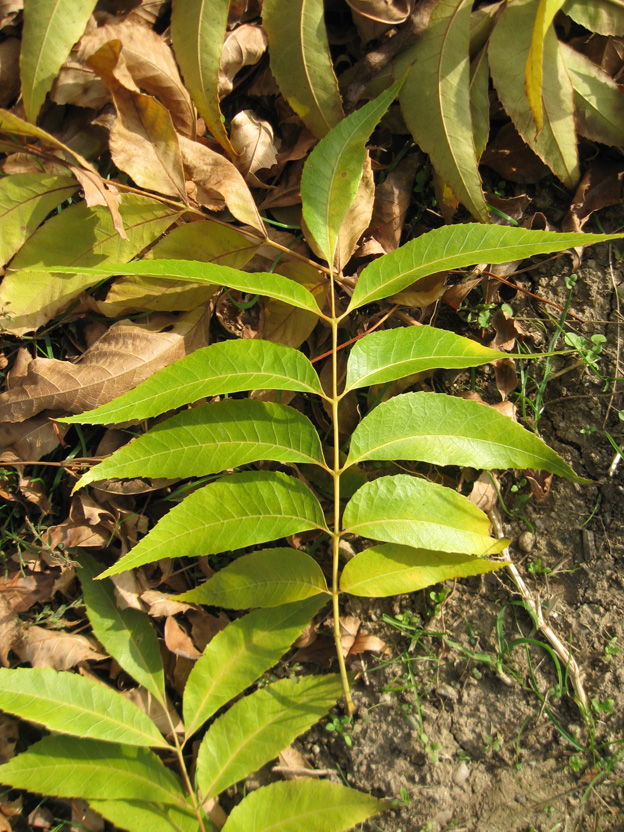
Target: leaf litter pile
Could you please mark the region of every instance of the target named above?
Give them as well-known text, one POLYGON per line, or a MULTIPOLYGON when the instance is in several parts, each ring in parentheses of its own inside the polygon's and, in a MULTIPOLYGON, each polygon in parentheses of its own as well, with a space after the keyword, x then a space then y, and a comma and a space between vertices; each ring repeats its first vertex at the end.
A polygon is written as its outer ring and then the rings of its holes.
MULTIPOLYGON (((300 184, 306 158, 316 143, 353 110, 405 75, 400 96, 373 134, 359 187, 336 240, 336 266, 350 295, 364 266, 433 228, 472 220, 556 231, 621 231, 624 178, 624 8, 620 2, 467 2, 463 0, 318 0, 196 3, 159 0, 85 0, 78 2, 0 1, 0 252, 5 273, 0 287, 3 391, 0 395, 0 488, 3 567, 0 589, 0 659, 4 666, 70 670, 115 687, 158 722, 168 723, 144 687, 136 688, 90 630, 80 583, 92 556, 104 567, 127 553, 197 482, 155 479, 108 480, 71 493, 81 474, 149 427, 136 421, 110 429, 54 421, 109 402, 200 347, 230 339, 262 339, 304 351, 331 387, 330 330, 310 311, 239 290, 129 274, 114 278, 27 270, 45 264, 72 267, 177 258, 291 278, 327 304, 326 268, 302 220, 300 184)), ((364 399, 352 390, 341 402, 341 430, 349 437, 367 407, 411 388, 457 393, 492 404, 545 436, 593 485, 556 484, 536 470, 498 479, 469 470, 436 472, 440 482, 461 488, 482 509, 502 514, 525 592, 495 576, 439 585, 430 592, 370 603, 351 598, 340 621, 346 666, 357 676, 355 721, 340 711, 227 797, 230 802, 274 777, 323 776, 396 801, 394 809, 365 829, 623 829, 624 691, 621 562, 623 547, 620 454, 624 410, 618 401, 621 247, 620 243, 542 263, 518 261, 428 276, 385 301, 371 302, 341 330, 340 371, 344 372, 349 346, 369 331, 429 323, 509 353, 570 349, 571 354, 526 363, 501 358, 490 371, 451 372, 370 386, 364 399), (578 678, 547 639, 548 622, 577 649, 578 678)), ((222 557, 162 561, 112 577, 118 608, 147 612, 158 629, 174 725, 186 681, 199 655, 234 615, 172 599, 229 562, 222 557)), ((0 800, 0 830, 55 829, 61 817, 73 829, 113 828, 79 801, 45 801, 7 790, 0 800)), ((330 612, 318 616, 273 674, 328 671, 334 659, 330 612)), ((0 757, 6 762, 40 736, 37 727, 0 714, 0 757)), ((322 437, 331 430, 331 412, 295 393, 255 392, 251 398, 288 404, 312 417, 322 437)), ((302 464, 298 473, 323 498, 330 495, 331 482, 302 464)), ((316 531, 287 539, 292 550, 323 550, 316 531)), ((347 539, 343 557, 356 554, 347 539)))

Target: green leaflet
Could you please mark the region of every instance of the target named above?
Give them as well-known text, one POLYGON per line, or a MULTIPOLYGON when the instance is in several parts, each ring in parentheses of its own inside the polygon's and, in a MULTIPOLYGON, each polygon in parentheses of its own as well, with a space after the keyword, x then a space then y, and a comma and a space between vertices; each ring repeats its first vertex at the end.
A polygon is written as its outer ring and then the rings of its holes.
POLYGON ((476 342, 446 331, 424 325, 373 332, 357 341, 352 348, 348 361, 345 391, 356 389, 374 384, 390 382, 417 373, 440 369, 459 369, 478 366, 505 357, 500 351, 487 348, 476 342))
POLYGON ((580 134, 594 141, 616 146, 621 144, 624 133, 624 93, 619 85, 603 70, 587 57, 564 43, 560 43, 561 53, 573 87, 576 109, 577 129, 580 134))
POLYGON ((563 11, 577 23, 583 26, 591 32, 603 35, 624 36, 624 8, 619 0, 593 0, 589 3, 585 0, 567 0, 563 6, 563 11))
POLYGON ((487 48, 483 47, 471 63, 470 72, 470 94, 471 114, 473 129, 473 135, 476 157, 478 161, 486 147, 489 135, 490 125, 489 84, 489 67, 487 57, 487 48))
POLYGON ((96 480, 141 476, 150 477, 182 478, 205 475, 263 460, 325 465, 320 439, 313 425, 307 417, 290 407, 246 399, 225 401, 201 406, 183 412, 155 426, 147 433, 119 449, 110 457, 86 472, 75 487, 80 488, 96 480))
POLYGON ((530 468, 547 470, 569 479, 583 482, 563 460, 538 437, 503 414, 484 404, 447 395, 427 392, 414 392, 397 396, 379 405, 363 419, 352 435, 350 451, 346 465, 355 465, 366 460, 415 460, 440 465, 453 465, 487 470, 502 468, 530 468))
POLYGON ((307 781, 276 782, 255 791, 245 797, 232 811, 223 828, 223 832, 299 832, 343 832, 386 809, 389 805, 369 795, 350 788, 325 781, 307 781))
POLYGON ((68 672, 57 672, 49 667, 11 669, 0 669, 0 709, 43 725, 50 730, 81 737, 85 737, 130 745, 168 747, 167 743, 149 717, 116 691, 90 679, 68 672))
POLYGON ((194 664, 184 690, 183 709, 187 741, 218 710, 247 688, 276 663, 298 637, 314 616, 326 602, 325 597, 316 597, 265 610, 256 610, 232 622, 211 640, 200 659, 194 664))
POLYGON ((221 119, 218 89, 218 79, 221 56, 228 18, 229 0, 174 0, 171 21, 171 34, 174 51, 186 85, 199 112, 213 136, 230 155, 235 155, 221 119))
POLYGON ((151 832, 199 832, 197 816, 190 808, 185 810, 177 806, 167 806, 153 802, 144 802, 113 799, 109 800, 89 800, 90 807, 112 823, 115 827, 133 832, 144 830, 151 832))
POLYGON ((324 6, 322 0, 292 0, 286 4, 278 0, 264 0, 262 11, 262 20, 269 42, 271 68, 281 92, 312 133, 317 137, 321 138, 340 122, 344 115, 328 44, 324 20, 324 6))
POLYGON ((316 372, 308 359, 296 349, 260 340, 238 340, 218 343, 201 349, 170 365, 114 401, 86 413, 59 420, 70 423, 93 424, 115 424, 131 420, 142 420, 196 401, 200 398, 259 389, 288 390, 324 395, 316 372))
POLYGON ((362 486, 346 506, 343 518, 343 527, 346 532, 378 540, 420 548, 482 556, 499 552, 509 542, 488 537, 489 521, 485 514, 465 497, 446 487, 406 475, 379 478, 362 486))
POLYGON ((325 675, 281 680, 257 691, 236 703, 210 726, 202 742, 198 753, 196 774, 197 782, 203 801, 217 795, 266 763, 327 713, 343 693, 339 675, 325 675))
MULTIPOLYGON (((134 275, 212 285, 223 286, 249 293, 277 299, 292 306, 310 311, 320 316, 322 314, 312 293, 296 282, 282 275, 275 273, 247 273, 227 266, 191 260, 148 259, 129 263, 117 263, 81 268, 66 266, 54 266, 54 273, 90 275, 101 279, 115 275, 134 275)), ((33 267, 24 271, 35 273, 46 269, 33 267)))
POLYGON ((563 4, 565 0, 539 0, 534 23, 531 44, 528 58, 525 69, 525 86, 528 98, 538 132, 543 128, 542 88, 543 84, 543 66, 545 38, 553 23, 555 16, 563 4))
POLYGON ((396 64, 399 73, 409 61, 412 65, 399 97, 405 122, 418 145, 429 155, 436 170, 474 217, 486 223, 489 219, 481 185, 473 136, 470 96, 469 30, 472 0, 439 0, 432 13, 429 24, 418 41, 396 64))
POLYGON ((527 95, 525 69, 531 47, 536 8, 535 0, 515 0, 504 8, 489 39, 488 54, 492 79, 500 100, 522 138, 568 188, 574 188, 579 178, 579 166, 574 117, 573 90, 560 53, 558 41, 552 26, 545 32, 543 43, 543 71, 542 98, 544 125, 538 133, 527 95))
POLYGON ((340 582, 341 590, 352 595, 367 597, 385 597, 420 590, 437 583, 452 579, 474 576, 502 568, 507 564, 503 561, 493 561, 461 554, 432 551, 393 544, 387 544, 371 547, 357 555, 348 562, 343 570, 340 582))
POLYGON ((0 184, 0 265, 6 264, 32 234, 51 211, 71 196, 79 189, 75 179, 69 176, 59 176, 43 173, 26 173, 2 177, 0 184))
POLYGON ((401 86, 402 80, 395 83, 375 99, 344 119, 324 138, 319 142, 305 162, 301 184, 303 216, 307 228, 329 264, 333 264, 340 227, 356 195, 362 175, 366 152, 365 145, 373 130, 396 96, 401 86))
POLYGON ((25 112, 28 120, 34 123, 57 74, 68 56, 72 47, 82 36, 90 16, 96 6, 97 0, 30 0, 25 4, 23 34, 20 63, 21 86, 25 112))
POLYGON ((78 742, 73 738, 59 735, 46 737, 0 767, 0 783, 38 793, 60 797, 108 800, 113 793, 116 798, 160 803, 187 808, 180 782, 152 751, 144 748, 122 745, 87 739, 78 742))
POLYGON ((0 323, 7 332, 18 335, 34 330, 52 318, 86 289, 101 281, 101 275, 84 276, 81 272, 75 276, 59 277, 59 273, 41 266, 53 259, 56 267, 69 266, 80 271, 78 267, 95 265, 108 261, 119 262, 133 258, 162 234, 181 215, 179 210, 143 196, 123 194, 119 208, 128 239, 122 239, 115 228, 108 208, 101 206, 90 208, 84 202, 72 205, 46 221, 26 242, 11 262, 11 271, 4 277, 0 290, 0 323))
POLYGON ((105 577, 165 558, 214 554, 238 549, 278 539, 302 531, 326 527, 322 510, 316 497, 303 483, 282 473, 249 472, 230 475, 194 492, 162 518, 134 549, 99 577, 105 577))
POLYGON ((90 555, 83 550, 80 554, 80 567, 77 571, 81 583, 87 614, 95 636, 108 652, 128 674, 149 691, 161 703, 166 702, 164 671, 157 636, 147 616, 134 608, 119 609, 111 582, 94 580, 103 569, 90 555))
POLYGON ((288 548, 271 548, 241 556, 219 571, 206 582, 176 597, 177 600, 233 609, 246 609, 256 607, 272 607, 301 600, 327 591, 327 585, 322 571, 316 561, 304 552, 288 548))
POLYGON ((464 267, 484 262, 496 264, 564 250, 565 248, 617 239, 619 235, 544 232, 513 227, 469 223, 464 225, 445 226, 426 233, 396 250, 375 260, 362 271, 347 311, 351 311, 371 302, 396 294, 420 279, 436 272, 464 267))

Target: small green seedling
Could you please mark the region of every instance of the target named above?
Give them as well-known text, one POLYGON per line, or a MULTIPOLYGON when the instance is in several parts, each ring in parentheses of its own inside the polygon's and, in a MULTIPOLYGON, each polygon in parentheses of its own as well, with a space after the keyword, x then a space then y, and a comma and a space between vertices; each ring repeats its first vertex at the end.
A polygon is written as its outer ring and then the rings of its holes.
POLYGON ((353 743, 351 736, 353 729, 353 721, 352 717, 345 715, 333 715, 325 726, 325 730, 331 733, 335 733, 341 736, 346 746, 350 748, 353 743))

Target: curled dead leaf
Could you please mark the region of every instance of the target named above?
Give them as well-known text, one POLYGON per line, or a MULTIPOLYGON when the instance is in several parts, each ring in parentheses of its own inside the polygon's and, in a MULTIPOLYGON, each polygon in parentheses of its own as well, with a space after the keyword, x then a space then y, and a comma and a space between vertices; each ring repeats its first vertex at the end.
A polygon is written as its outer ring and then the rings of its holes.
POLYGON ((0 662, 4 667, 8 666, 8 655, 15 645, 20 642, 22 634, 21 624, 16 611, 8 602, 3 592, 0 596, 0 662))
POLYGON ((258 63, 268 47, 268 40, 266 34, 261 26, 249 24, 243 24, 229 32, 226 36, 222 51, 218 82, 219 95, 222 99, 233 90, 233 81, 237 73, 244 67, 254 65, 258 63))
POLYGON ((277 155, 278 149, 272 125, 266 120, 259 117, 251 110, 242 110, 231 120, 231 143, 237 154, 236 165, 247 182, 254 187, 268 187, 255 175, 261 171, 267 171, 277 163, 277 155))
POLYGON ((168 649, 177 656, 191 660, 195 660, 201 657, 201 653, 196 649, 190 637, 172 616, 168 616, 165 622, 164 633, 165 643, 168 649))

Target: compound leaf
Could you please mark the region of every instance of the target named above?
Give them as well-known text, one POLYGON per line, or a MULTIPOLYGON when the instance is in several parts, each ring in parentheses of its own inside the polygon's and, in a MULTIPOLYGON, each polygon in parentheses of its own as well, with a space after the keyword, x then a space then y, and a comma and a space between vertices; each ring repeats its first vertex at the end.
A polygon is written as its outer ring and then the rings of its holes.
POLYGON ((153 427, 150 431, 121 448, 106 460, 90 469, 79 481, 76 488, 80 488, 91 482, 108 478, 141 477, 154 477, 179 478, 207 475, 262 460, 325 465, 320 439, 316 430, 308 418, 291 407, 245 399, 204 405, 185 411, 153 427))
POLYGON ((113 689, 92 680, 70 672, 60 672, 44 667, 0 669, 0 708, 7 712, 41 724, 50 730, 81 737, 85 737, 130 745, 168 747, 166 742, 150 718, 132 703, 113 689))
POLYGON ((186 809, 187 805, 179 780, 151 750, 144 748, 110 743, 85 738, 78 743, 72 737, 56 735, 46 737, 0 767, 0 782, 6 785, 56 797, 95 799, 109 799, 112 793, 116 798, 176 805, 186 809))
POLYGON ((299 735, 324 716, 343 694, 340 677, 334 674, 281 680, 257 691, 236 703, 210 726, 200 746, 197 759, 197 781, 203 800, 213 797, 259 768, 273 758, 299 735))
POLYGON ((286 4, 277 0, 264 0, 262 11, 262 20, 269 41, 271 68, 281 92, 312 133, 317 137, 321 138, 340 122, 344 115, 336 77, 334 71, 325 29, 323 0, 292 0, 286 4))
MULTIPOLYGON (((429 24, 417 44, 406 53, 404 59, 413 63, 399 97, 401 108, 406 124, 418 145, 429 155, 436 170, 474 217, 488 223, 488 215, 479 174, 471 117, 469 40, 472 0, 440 0, 433 10, 429 24)), ((401 70, 402 64, 400 60, 397 69, 401 70)))
POLYGON ((392 544, 385 544, 369 548, 352 558, 346 565, 341 575, 340 586, 341 590, 350 594, 363 597, 384 597, 417 591, 437 583, 452 579, 468 577, 489 572, 503 567, 507 564, 502 561, 493 561, 461 554, 427 550, 392 544))
POLYGON ((465 497, 446 487, 407 475, 376 478, 360 488, 346 506, 343 519, 344 531, 377 540, 420 548, 482 556, 499 552, 507 544, 506 540, 494 540, 488 536, 489 524, 487 516, 465 497))
POLYGON ((425 325, 373 332, 358 340, 353 347, 348 360, 345 391, 356 389, 374 384, 390 382, 413 374, 438 369, 459 369, 478 366, 502 358, 503 354, 499 351, 487 348, 476 342, 450 332, 425 325))
POLYGON ((569 247, 580 246, 616 239, 618 235, 546 232, 506 226, 470 223, 462 225, 446 226, 431 231, 407 243, 398 249, 375 260, 362 271, 347 311, 351 311, 364 305, 393 295, 422 278, 441 271, 465 267, 477 263, 487 263, 496 264, 563 250, 569 247))
POLYGON ((161 655, 156 634, 146 615, 135 609, 129 608, 119 609, 112 584, 107 581, 99 581, 95 580, 103 570, 90 555, 83 551, 80 555, 80 568, 77 572, 81 583, 87 614, 95 636, 107 651, 129 675, 150 692, 162 703, 166 701, 164 673, 161 655))
POLYGON ((308 832, 343 832, 388 808, 388 804, 360 791, 325 781, 316 782, 309 780, 276 782, 255 791, 245 797, 232 811, 222 832, 299 832, 304 829, 308 832))
POLYGON ((174 0, 171 21, 171 34, 174 51, 186 85, 199 112, 213 136, 230 155, 236 155, 223 125, 219 102, 218 82, 221 56, 227 25, 229 6, 229 0, 174 0))
POLYGON ((302 551, 286 548, 271 548, 241 556, 232 563, 220 570, 207 581, 176 598, 181 601, 235 609, 246 609, 256 607, 273 607, 327 592, 327 584, 322 570, 314 559, 302 551))
POLYGON ((24 173, 3 177, 0 181, 0 265, 4 265, 19 249, 43 221, 51 211, 71 196, 79 189, 75 179, 69 176, 58 176, 45 173, 24 173))
POLYGON ((194 664, 184 690, 183 709, 188 739, 218 710, 247 688, 264 673, 276 664, 327 600, 319 596, 269 609, 256 610, 232 622, 211 640, 200 659, 194 664))
POLYGON ((318 144, 305 162, 301 184, 301 193, 303 205, 303 215, 307 228, 328 263, 333 264, 340 227, 357 193, 362 175, 366 152, 365 145, 373 130, 396 96, 403 80, 396 82, 379 96, 343 120, 325 137, 318 144))
MULTIPOLYGON (((68 266, 53 266, 46 270, 61 274, 77 274, 94 276, 100 280, 113 275, 134 275, 179 281, 183 280, 194 283, 228 287, 244 292, 277 299, 294 307, 321 314, 317 301, 312 293, 295 281, 276 273, 247 273, 227 266, 191 260, 148 259, 129 263, 105 264, 88 268, 76 268, 68 266)), ((23 269, 34 273, 45 270, 41 268, 23 269)))
POLYGON ((292 348, 260 340, 241 340, 224 341, 201 349, 170 365, 114 401, 82 414, 58 420, 70 423, 93 424, 115 424, 132 420, 143 420, 196 401, 200 398, 259 389, 286 390, 323 395, 318 376, 309 360, 300 352, 292 348))
POLYGON ((105 577, 165 558, 215 554, 255 545, 316 528, 326 529, 321 506, 309 488, 298 480, 278 472, 247 472, 232 475, 210 484, 194 492, 162 518, 134 549, 99 577, 105 577))
POLYGON ((498 411, 484 404, 443 394, 424 392, 414 392, 400 395, 379 405, 366 416, 353 433, 347 465, 355 465, 367 460, 415 460, 440 465, 452 465, 489 470, 497 468, 530 468, 547 470, 569 479, 580 481, 570 467, 537 436, 498 411))
POLYGON ((29 0, 24 9, 24 20, 20 62, 21 87, 25 112, 28 120, 34 123, 46 97, 62 65, 68 56, 72 47, 82 36, 90 16, 96 6, 97 0, 29 0))

